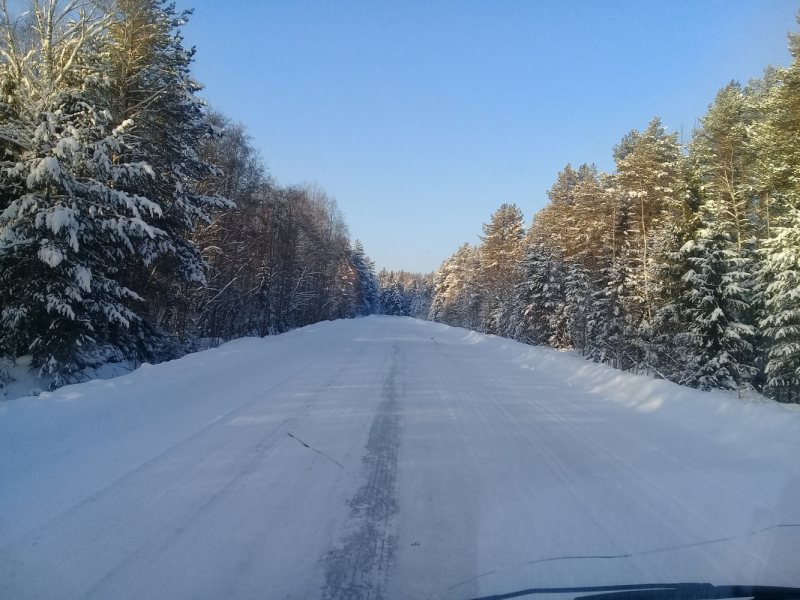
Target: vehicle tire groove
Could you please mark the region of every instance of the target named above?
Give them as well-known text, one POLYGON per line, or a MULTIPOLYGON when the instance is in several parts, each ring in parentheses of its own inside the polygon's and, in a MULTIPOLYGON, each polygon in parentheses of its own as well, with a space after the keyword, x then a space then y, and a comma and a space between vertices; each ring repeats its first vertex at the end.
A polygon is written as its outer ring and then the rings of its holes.
POLYGON ((329 553, 326 559, 326 583, 323 593, 324 600, 378 600, 382 598, 393 554, 397 546, 397 536, 392 527, 392 518, 398 509, 394 495, 397 468, 400 428, 400 415, 398 402, 397 379, 399 346, 395 343, 392 349, 390 368, 382 389, 382 398, 372 422, 366 447, 367 452, 362 461, 366 481, 349 503, 351 510, 347 523, 353 531, 345 536, 339 545, 329 553))

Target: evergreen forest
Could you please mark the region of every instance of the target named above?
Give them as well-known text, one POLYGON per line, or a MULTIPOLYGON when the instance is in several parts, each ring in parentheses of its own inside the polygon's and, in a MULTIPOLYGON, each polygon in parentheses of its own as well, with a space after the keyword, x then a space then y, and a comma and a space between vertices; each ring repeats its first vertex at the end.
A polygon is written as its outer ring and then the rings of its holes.
POLYGON ((272 335, 322 320, 379 314, 411 316, 582 354, 589 360, 705 390, 755 391, 784 402, 800 402, 800 34, 789 34, 790 67, 768 67, 761 78, 742 85, 733 81, 719 92, 685 144, 656 117, 643 129, 629 131, 613 149, 615 171, 603 174, 593 165, 565 166, 547 194, 549 201, 528 226, 516 204, 504 203, 483 226, 479 244, 464 244, 432 274, 377 271, 361 243, 352 240, 336 201, 316 186, 280 186, 271 176, 245 127, 205 104, 191 72, 195 50, 184 46, 181 31, 191 14, 164 0, 26 0, 25 11, 14 13, 5 0, 0 0, 0 386, 10 363, 31 354, 31 366, 54 387, 79 380, 81 369, 111 362, 159 362, 239 337, 272 335))
POLYGON ((244 127, 207 106, 198 94, 202 87, 190 74, 195 50, 184 47, 180 31, 191 13, 162 0, 30 0, 18 15, 2 0, 0 22, 0 389, 13 359, 32 354, 32 367, 54 387, 77 380, 82 369, 110 362, 159 362, 239 336, 265 336, 319 321, 377 312, 378 292, 374 267, 358 240, 351 244, 346 223, 333 198, 314 186, 280 186, 271 178, 244 127))
POLYGON ((793 61, 788 68, 768 67, 762 77, 743 86, 735 81, 721 89, 685 145, 655 117, 643 130, 632 130, 612 149, 616 171, 602 174, 594 165, 566 166, 547 193, 549 201, 526 229, 519 207, 504 203, 483 227, 480 245, 464 244, 436 272, 430 319, 532 344, 575 350, 589 359, 620 369, 662 378, 699 389, 754 390, 786 403, 800 400, 800 34, 788 34, 793 61))

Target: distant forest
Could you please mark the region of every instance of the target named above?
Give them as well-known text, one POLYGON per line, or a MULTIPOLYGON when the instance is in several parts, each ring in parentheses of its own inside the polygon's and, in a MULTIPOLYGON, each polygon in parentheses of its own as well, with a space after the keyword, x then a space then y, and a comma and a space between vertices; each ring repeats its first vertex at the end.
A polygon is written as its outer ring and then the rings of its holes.
POLYGON ((722 88, 684 147, 655 117, 643 131, 631 130, 614 149, 615 173, 601 173, 592 165, 566 166, 548 193, 550 202, 525 230, 522 213, 515 205, 504 204, 484 226, 480 245, 464 244, 436 272, 430 319, 539 345, 576 350, 589 359, 629 371, 644 373, 701 389, 756 390, 782 402, 800 402, 800 35, 788 34, 793 61, 789 68, 767 68, 763 77, 743 87, 735 81, 722 88))

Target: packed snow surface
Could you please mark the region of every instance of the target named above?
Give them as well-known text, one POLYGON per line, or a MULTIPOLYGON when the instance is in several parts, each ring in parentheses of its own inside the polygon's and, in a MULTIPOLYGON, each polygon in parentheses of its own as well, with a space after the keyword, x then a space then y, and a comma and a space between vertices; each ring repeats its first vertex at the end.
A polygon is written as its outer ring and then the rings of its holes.
POLYGON ((715 584, 800 586, 800 415, 774 403, 750 403, 728 395, 703 393, 593 364, 574 356, 408 318, 374 317, 320 324, 265 339, 244 339, 113 379, 68 386, 50 394, 0 402, 0 599, 325 598, 472 599, 532 588, 706 581, 715 584))

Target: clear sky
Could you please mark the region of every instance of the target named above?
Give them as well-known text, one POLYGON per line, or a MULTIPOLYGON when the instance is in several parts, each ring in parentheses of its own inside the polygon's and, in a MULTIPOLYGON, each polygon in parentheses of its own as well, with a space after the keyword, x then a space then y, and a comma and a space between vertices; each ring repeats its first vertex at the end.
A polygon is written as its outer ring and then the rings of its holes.
POLYGON ((188 44, 198 47, 194 76, 207 86, 204 95, 211 105, 248 127, 274 178, 281 184, 316 183, 339 201, 354 239, 359 238, 379 268, 433 271, 464 242, 476 242, 481 225, 504 202, 520 205, 528 222, 547 201, 546 191, 566 164, 596 163, 601 170, 613 171, 612 148, 631 129, 644 129, 654 115, 688 139, 696 119, 703 115, 719 89, 735 78, 744 84, 770 64, 790 64, 786 33, 797 29, 798 0, 529 1, 349 1, 180 0, 179 8, 194 7, 196 12, 183 31, 188 44))

